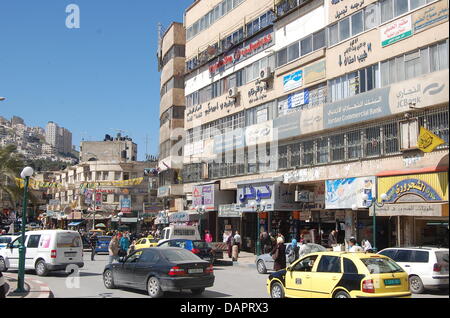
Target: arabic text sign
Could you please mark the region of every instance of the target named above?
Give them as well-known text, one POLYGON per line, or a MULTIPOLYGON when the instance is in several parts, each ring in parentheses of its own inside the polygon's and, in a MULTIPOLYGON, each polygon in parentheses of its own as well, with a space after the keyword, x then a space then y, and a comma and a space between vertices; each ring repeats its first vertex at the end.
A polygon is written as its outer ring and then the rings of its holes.
POLYGON ((382 47, 384 47, 402 40, 408 37, 412 36, 413 33, 412 28, 411 15, 404 17, 386 25, 380 28, 381 35, 381 39, 382 47))
POLYGON ((350 178, 346 179, 330 180, 326 180, 326 186, 325 203, 326 209, 351 209, 354 204, 356 204, 358 208, 364 208, 369 206, 375 194, 375 177, 371 176, 372 177, 350 178), (362 197, 364 194, 368 194, 368 200, 364 201, 362 197))
POLYGON ((448 21, 449 13, 447 1, 440 1, 432 5, 426 7, 413 13, 412 18, 413 22, 414 32, 417 33, 423 31, 440 23, 448 21))
MULTIPOLYGON (((375 210, 377 216, 414 216, 418 217, 423 216, 435 216, 437 217, 442 216, 442 204, 421 204, 415 203, 413 204, 386 204, 382 207, 376 207, 376 212, 375 210)), ((373 207, 369 211, 369 215, 373 217, 373 207)))
POLYGON ((426 201, 441 201, 442 199, 436 191, 428 184, 426 182, 416 178, 412 178, 403 180, 397 183, 388 190, 387 194, 387 198, 386 202, 391 203, 396 202, 400 198, 405 195, 410 194, 415 194, 421 197, 426 201))
POLYGON ((283 77, 283 87, 285 92, 288 91, 301 87, 303 84, 303 70, 299 70, 291 74, 287 75, 283 77))
POLYGON ((389 106, 389 95, 390 87, 370 91, 344 100, 329 104, 324 109, 324 128, 334 128, 386 116, 391 114, 389 106))
POLYGON ((121 202, 121 212, 126 213, 131 213, 131 199, 122 199, 121 202))
POLYGON ((196 207, 201 207, 204 205, 206 210, 210 210, 215 209, 214 203, 215 203, 214 197, 215 195, 215 184, 210 184, 212 185, 194 186, 193 191, 192 198, 193 196, 193 206, 196 207))
POLYGON ((307 104, 309 104, 309 91, 308 89, 304 89, 306 90, 297 93, 291 94, 288 97, 288 109, 292 109, 307 104))
POLYGON ((263 123, 254 125, 247 128, 245 134, 246 147, 247 146, 253 146, 258 144, 265 143, 273 141, 273 123, 272 121, 268 121, 263 123))

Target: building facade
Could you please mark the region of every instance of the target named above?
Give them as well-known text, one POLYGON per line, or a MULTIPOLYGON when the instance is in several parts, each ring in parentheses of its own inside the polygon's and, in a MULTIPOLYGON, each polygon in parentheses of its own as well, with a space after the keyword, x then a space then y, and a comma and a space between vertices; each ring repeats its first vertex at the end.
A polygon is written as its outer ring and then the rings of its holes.
POLYGON ((57 150, 57 152, 67 154, 72 151, 72 133, 65 128, 61 127, 55 123, 50 121, 46 126, 45 135, 46 142, 57 150))
POLYGON ((196 187, 211 183, 218 184, 214 198, 225 205, 210 213, 216 239, 227 229, 240 230, 244 240, 244 249, 254 252, 258 233, 261 229, 282 234, 288 239, 301 237, 326 245, 329 231, 339 229, 341 243, 353 236, 359 241, 373 238, 373 209, 376 215, 376 245, 379 249, 393 245, 439 244, 448 239, 448 159, 448 1, 383 0, 358 2, 313 0, 309 1, 201 0, 193 3, 185 12, 186 42, 186 63, 185 86, 186 106, 184 126, 186 132, 182 177, 187 207, 193 210, 203 206, 210 195, 200 194, 196 187), (443 144, 428 154, 418 149, 418 141, 422 127, 444 140, 443 144), (393 197, 391 192, 408 182, 420 186, 423 193, 407 189, 393 197), (224 202, 228 191, 234 191, 236 197, 230 202, 224 202), (381 194, 386 194, 390 199, 382 203, 381 194), (385 205, 378 208, 372 201, 385 205))
POLYGON ((158 51, 158 68, 160 72, 160 124, 159 147, 159 182, 158 197, 163 200, 165 209, 176 211, 183 210, 184 203, 183 194, 183 187, 180 173, 183 162, 182 152, 184 143, 184 117, 185 109, 184 78, 186 33, 183 24, 179 23, 172 23, 163 34, 161 29, 158 51))
POLYGON ((131 138, 123 137, 120 134, 113 138, 108 135, 106 137, 103 141, 82 141, 80 147, 80 161, 84 161, 97 160, 109 162, 130 162, 137 161, 137 145, 131 138))

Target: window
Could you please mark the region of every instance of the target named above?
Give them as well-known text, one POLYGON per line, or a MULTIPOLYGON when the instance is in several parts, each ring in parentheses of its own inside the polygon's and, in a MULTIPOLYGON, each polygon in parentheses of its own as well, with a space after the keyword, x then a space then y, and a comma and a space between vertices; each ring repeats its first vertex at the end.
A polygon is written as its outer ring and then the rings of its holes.
POLYGON ((292 45, 288 47, 287 52, 288 58, 287 56, 287 61, 290 62, 296 59, 301 55, 298 54, 300 54, 299 50, 299 46, 298 42, 297 42, 292 45))
POLYGON ((317 272, 336 273, 340 273, 341 271, 340 257, 334 256, 322 256, 318 265, 317 272))
POLYGON ((293 271, 307 272, 311 272, 315 262, 318 256, 316 255, 312 255, 310 256, 305 258, 300 261, 294 266, 293 271))
POLYGON ((351 24, 352 36, 353 36, 362 32, 363 32, 364 29, 363 24, 363 10, 362 10, 357 13, 351 16, 351 24))
POLYGON ((317 162, 318 164, 323 163, 327 163, 328 161, 328 138, 322 138, 318 140, 317 141, 317 162))
POLYGON ((389 20, 393 19, 394 15, 393 14, 393 1, 391 0, 381 0, 380 3, 381 15, 380 13, 381 19, 381 23, 383 23, 389 20))
POLYGON ((348 154, 348 159, 356 159, 361 157, 362 156, 361 151, 361 136, 360 131, 353 131, 355 132, 350 132, 347 134, 348 154))
POLYGON ((345 18, 339 22, 339 41, 342 41, 350 37, 350 27, 349 18, 345 18))
POLYGON ((325 31, 325 29, 322 30, 314 34, 313 35, 313 49, 314 51, 326 46, 325 31))
POLYGON ((301 50, 301 54, 302 56, 307 54, 311 52, 312 52, 312 37, 308 37, 300 41, 301 45, 300 43, 301 50))
POLYGON ((277 67, 281 66, 287 63, 287 48, 285 48, 277 52, 277 67))
POLYGON ((303 150, 302 165, 312 165, 314 162, 314 141, 307 141, 302 143, 303 145, 303 150))
POLYGON ((394 257, 397 251, 396 249, 389 249, 387 250, 383 250, 385 251, 380 252, 380 254, 388 257, 392 259, 394 259, 394 257))
POLYGON ((356 266, 353 262, 353 261, 349 259, 344 257, 343 259, 344 273, 347 274, 358 274, 358 270, 356 266))
POLYGON ((377 26, 378 26, 377 11, 377 5, 376 4, 370 5, 364 9, 364 29, 367 30, 371 29, 377 26))
POLYGON ((381 132, 380 127, 373 127, 365 129, 366 140, 365 143, 366 143, 365 148, 365 156, 369 157, 372 156, 377 156, 381 154, 381 145, 380 141, 381 137, 381 132))
POLYGON ((339 32, 338 27, 339 27, 338 23, 335 24, 329 27, 329 46, 331 46, 339 42, 339 32))
POLYGON ((337 135, 330 137, 331 149, 331 160, 334 161, 341 161, 345 159, 345 143, 344 145, 345 135, 343 134, 339 134, 341 135, 337 135))
POLYGON ((426 4, 427 1, 425 0, 410 0, 410 8, 411 6, 410 10, 414 10, 414 9, 426 4))
POLYGON ((394 11, 395 17, 399 16, 407 12, 408 12, 408 0, 395 0, 394 3, 394 11))
POLYGON ((361 260, 367 268, 371 274, 378 274, 389 273, 404 272, 400 266, 398 265, 393 261, 389 259, 383 258, 363 258, 365 259, 361 259, 361 260))
POLYGON ((38 248, 41 235, 30 235, 27 245, 27 248, 38 248))
POLYGON ((398 262, 409 262, 411 261, 412 251, 408 250, 398 250, 398 251, 395 257, 395 261, 398 262))
POLYGON ((413 252, 413 256, 412 257, 411 262, 418 263, 428 263, 429 259, 429 252, 425 251, 417 251, 417 250, 413 252))

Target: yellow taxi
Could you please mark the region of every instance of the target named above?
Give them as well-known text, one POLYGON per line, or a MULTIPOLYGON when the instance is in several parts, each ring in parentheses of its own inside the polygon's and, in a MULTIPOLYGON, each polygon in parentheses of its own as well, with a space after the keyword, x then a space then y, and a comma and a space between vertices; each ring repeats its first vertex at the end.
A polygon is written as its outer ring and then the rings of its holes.
POLYGON ((335 252, 320 252, 309 254, 298 260, 285 269, 271 274, 267 281, 267 290, 272 298, 365 298, 390 297, 411 298, 411 293, 409 289, 408 275, 399 265, 389 258, 382 255, 367 253, 335 252))
POLYGON ((156 247, 159 241, 151 236, 150 236, 146 238, 142 238, 137 241, 135 245, 135 250, 141 249, 145 248, 156 247))

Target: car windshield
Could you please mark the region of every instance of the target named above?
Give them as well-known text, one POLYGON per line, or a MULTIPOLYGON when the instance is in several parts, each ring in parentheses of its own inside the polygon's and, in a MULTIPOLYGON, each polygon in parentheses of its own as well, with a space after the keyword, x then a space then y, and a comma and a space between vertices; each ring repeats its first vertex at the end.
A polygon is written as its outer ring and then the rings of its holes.
POLYGON ((57 247, 60 248, 80 247, 81 246, 81 242, 79 234, 75 233, 59 233, 57 236, 57 247))
POLYGON ((194 248, 201 249, 206 249, 210 247, 210 246, 207 242, 199 241, 193 241, 193 244, 194 248))
POLYGON ((0 237, 0 243, 9 243, 13 240, 12 239, 11 237, 0 237))
POLYGON ((167 249, 162 251, 163 256, 170 262, 174 262, 174 263, 186 261, 197 261, 201 260, 201 259, 191 252, 187 250, 183 249, 174 248, 172 249, 167 249))
POLYGON ((370 258, 365 258, 361 259, 361 260, 366 266, 371 274, 378 274, 389 273, 404 272, 402 268, 396 263, 390 259, 382 257, 372 257, 370 258))
POLYGON ((153 238, 150 238, 148 239, 150 243, 158 243, 158 240, 153 238))

